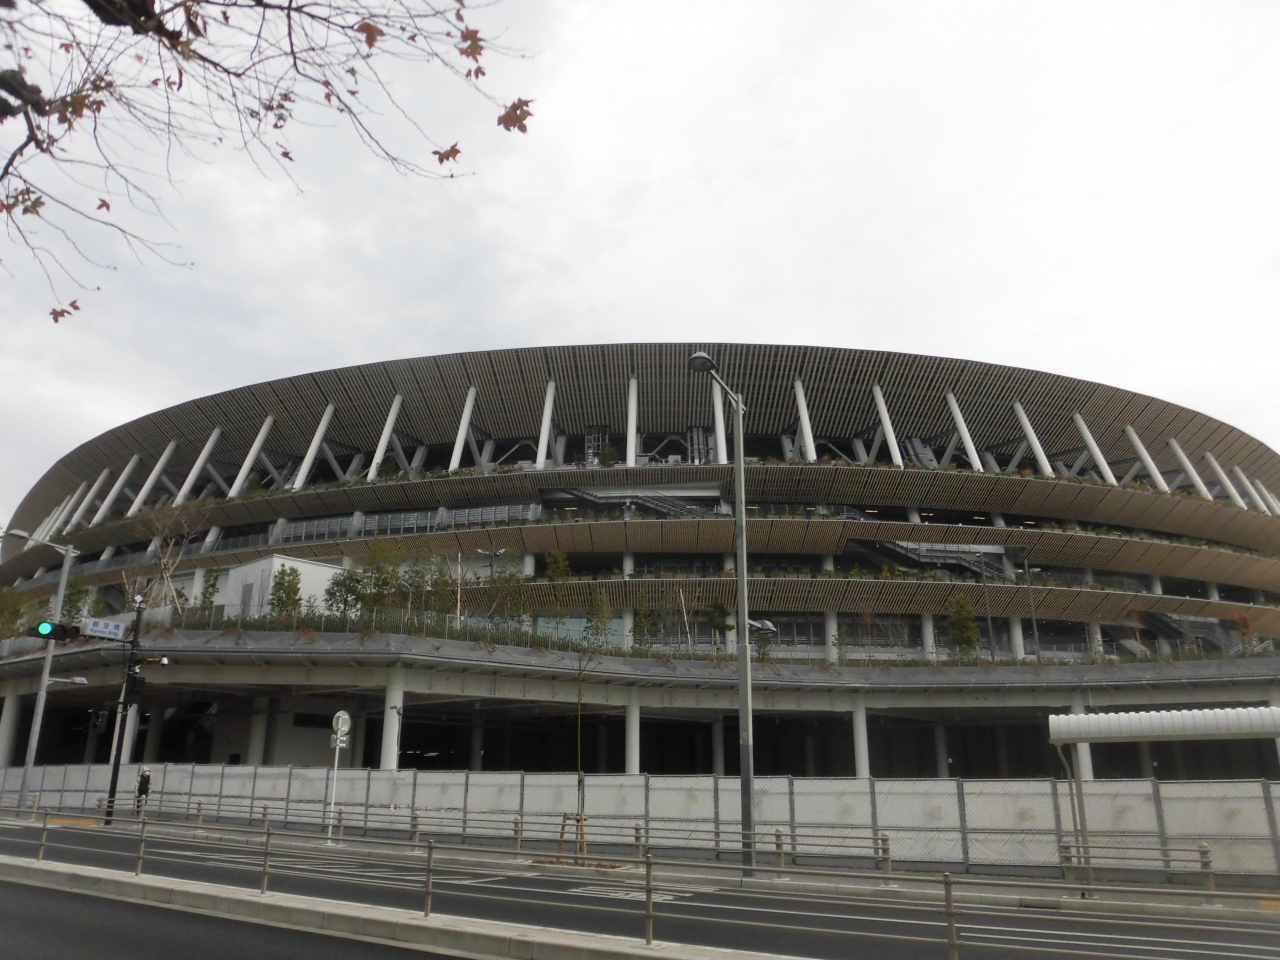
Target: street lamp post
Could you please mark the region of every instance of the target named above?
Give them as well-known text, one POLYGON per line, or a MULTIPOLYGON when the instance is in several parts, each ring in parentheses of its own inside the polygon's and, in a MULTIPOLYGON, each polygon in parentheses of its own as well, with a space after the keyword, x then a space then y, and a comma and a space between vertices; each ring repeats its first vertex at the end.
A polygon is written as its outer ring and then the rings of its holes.
POLYGON ((716 362, 704 352, 699 351, 690 357, 688 363, 691 372, 709 374, 725 393, 735 411, 734 428, 735 528, 736 535, 738 692, 742 853, 743 867, 753 867, 755 834, 753 792, 754 769, 753 744, 751 665, 749 637, 745 495, 745 472, 743 420, 745 410, 742 396, 731 389, 721 377, 716 362))
POLYGON ((113 819, 124 745, 124 732, 127 714, 135 701, 135 673, 145 607, 144 598, 140 595, 134 597, 136 610, 134 630, 127 649, 124 674, 117 710, 113 737, 114 743, 112 767, 105 810, 104 825, 110 825, 113 819))
MULTIPOLYGON (((36 758, 50 679, 52 660, 56 642, 56 631, 50 633, 45 652, 33 719, 29 736, 23 772, 20 784, 18 804, 19 808, 25 805, 28 789, 36 758)), ((70 571, 79 552, 68 545, 61 545, 37 538, 19 530, 9 530, 8 534, 51 547, 63 553, 63 562, 50 616, 51 621, 56 624, 60 622, 70 571)))

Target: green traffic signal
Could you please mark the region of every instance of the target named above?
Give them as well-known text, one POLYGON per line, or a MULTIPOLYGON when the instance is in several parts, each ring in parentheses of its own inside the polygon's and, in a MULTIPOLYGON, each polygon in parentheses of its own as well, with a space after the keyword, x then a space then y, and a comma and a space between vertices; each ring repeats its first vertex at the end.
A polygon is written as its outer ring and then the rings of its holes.
POLYGON ((55 624, 47 621, 41 621, 36 627, 36 631, 39 636, 46 637, 55 632, 55 624))

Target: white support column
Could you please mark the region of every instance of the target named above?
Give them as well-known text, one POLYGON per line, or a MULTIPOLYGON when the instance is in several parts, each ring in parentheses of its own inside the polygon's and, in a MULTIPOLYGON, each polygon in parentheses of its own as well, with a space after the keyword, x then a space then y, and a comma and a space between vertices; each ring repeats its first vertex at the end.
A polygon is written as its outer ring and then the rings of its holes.
POLYGON ((71 498, 68 494, 35 529, 23 548, 24 551, 35 545, 35 541, 44 538, 46 534, 66 507, 71 498))
MULTIPOLYGON (((622 620, 622 640, 624 649, 630 649, 634 641, 634 608, 628 607, 621 610, 622 620)), ((622 572, 625 579, 629 579, 635 575, 635 552, 624 552, 622 560, 622 572)))
POLYGON ((259 431, 249 449, 240 469, 227 494, 228 499, 234 499, 240 496, 247 482, 254 465, 258 458, 266 439, 274 424, 274 415, 267 415, 259 431))
POLYGON ((141 510, 168 462, 178 445, 175 439, 169 443, 161 454, 152 470, 126 514, 126 518, 134 515, 141 510))
POLYGON ((855 760, 855 776, 859 779, 867 779, 871 777, 867 712, 864 695, 859 694, 854 697, 854 708, 852 712, 852 720, 855 760))
POLYGON ((638 704, 632 703, 625 706, 625 767, 624 772, 628 774, 640 774, 640 712, 638 704))
POLYGON ((1169 488, 1160 470, 1141 441, 1132 425, 1126 425, 1124 429, 1129 440, 1153 484, 1162 492, 1169 493, 1169 488))
POLYGON ((1211 602, 1220 602, 1221 598, 1218 584, 1216 582, 1206 581, 1206 586, 1208 598, 1211 602))
POLYGON ((196 459, 186 478, 174 498, 173 505, 177 506, 185 502, 209 459, 222 433, 222 427, 215 427, 196 459))
POLYGON ((467 440, 477 392, 476 386, 472 385, 468 389, 464 402, 454 446, 452 451, 448 469, 450 473, 457 471, 460 467, 461 457, 467 440))
POLYGON ((158 705, 153 705, 150 711, 143 749, 143 764, 156 764, 159 759, 165 716, 165 707, 158 705))
POLYGON ((1162 581, 1160 576, 1157 574, 1152 574, 1150 577, 1150 592, 1154 595, 1163 595, 1162 581))
POLYGON ((1263 485, 1261 481, 1255 478, 1253 484, 1266 500, 1270 506, 1273 515, 1280 516, 1280 501, 1263 485))
MULTIPOLYGON (((135 748, 139 723, 140 705, 135 703, 128 707, 126 715, 123 736, 123 743, 121 747, 121 763, 126 764, 131 763, 135 748)), ((115 759, 115 748, 119 741, 113 734, 112 741, 112 752, 109 762, 114 763, 115 759)))
POLYGON ((1087 632, 1091 657, 1099 657, 1103 651, 1103 644, 1100 621, 1089 621, 1087 624, 1087 632))
POLYGON ((934 739, 936 774, 939 779, 947 779, 951 777, 946 728, 943 724, 934 725, 934 739))
POLYGON ((1016 417, 1022 429, 1024 436, 1032 451, 1036 460, 1038 469, 1041 475, 1046 478, 1053 478, 1055 473, 1034 430, 1024 409, 1019 401, 1015 401, 1012 406, 1016 417))
POLYGON ((903 468, 903 462, 901 454, 882 390, 878 383, 872 386, 873 397, 884 436, 893 465, 899 468, 903 468))
POLYGON ((974 472, 985 472, 975 445, 953 391, 947 391, 945 395, 946 402, 965 450, 966 456, 974 472))
MULTIPOLYGON (((417 447, 411 460, 409 466, 409 474, 412 479, 417 479, 420 474, 428 452, 428 446, 424 444, 417 447)), ((491 460, 492 456, 493 439, 486 441, 485 466, 491 460)))
POLYGON ((1236 476, 1251 501, 1259 512, 1270 515, 1272 512, 1264 500, 1244 473, 1239 466, 1233 466, 1232 471, 1236 476))
POLYGON ((532 553, 524 553, 522 560, 522 573, 525 578, 533 578, 536 574, 536 554, 532 553))
POLYGON ((1213 498, 1200 476, 1175 438, 1168 439, 1168 445, 1175 455, 1183 472, 1192 483, 1202 499, 1212 502, 1213 498))
POLYGON ((336 405, 331 403, 326 406, 306 453, 294 479, 292 486, 293 491, 301 491, 308 482, 316 459, 319 454, 328 429, 336 410, 336 405))
POLYGON ((1012 617, 1008 619, 1011 647, 1011 654, 1014 660, 1023 660, 1026 656, 1022 621, 1021 617, 1012 617))
POLYGON ((389 669, 385 697, 380 769, 387 770, 394 770, 398 769, 404 696, 404 680, 403 667, 397 665, 389 669))
POLYGON ((1113 486, 1119 486, 1109 465, 1080 413, 1076 412, 1071 415, 1074 422, 1084 441, 1086 446, 1105 482, 1113 486))
POLYGON ((49 535, 54 536, 61 532, 66 524, 69 524, 71 517, 79 512, 76 508, 80 506, 82 502, 81 498, 87 494, 89 485, 87 481, 83 481, 69 499, 55 521, 50 530, 49 535))
POLYGON ((816 449, 807 402, 802 381, 798 377, 794 382, 794 389, 799 419, 800 437, 802 445, 802 456, 806 462, 815 462, 817 458, 816 449))
POLYGON ((723 393, 718 382, 712 380, 712 396, 716 451, 716 463, 721 464, 729 464, 726 430, 723 393))
POLYGON ((93 502, 97 497, 110 475, 110 468, 104 468, 97 479, 84 498, 66 526, 64 532, 69 533, 82 522, 86 514, 92 507, 93 502))
POLYGON ((252 703, 252 710, 249 733, 248 744, 244 761, 246 765, 255 766, 262 765, 265 761, 265 754, 269 715, 270 698, 265 696, 255 698, 252 703))
POLYGON ((824 611, 824 634, 826 659, 829 664, 837 662, 838 638, 838 616, 837 611, 824 611))
POLYGON ((1219 463, 1210 451, 1206 450, 1203 455, 1220 484, 1235 506, 1243 510, 1248 510, 1247 505, 1219 463))
MULTIPOLYGON (((1094 775, 1091 752, 1091 745, 1087 743, 1077 743, 1076 748, 1076 754, 1080 778, 1086 781, 1093 781, 1094 775)), ((1074 714, 1082 714, 1086 712, 1081 694, 1074 694, 1070 712, 1074 714)))
POLYGON ((712 722, 712 773, 716 776, 724 776, 724 716, 717 716, 712 722))
POLYGON ((628 381, 627 406, 627 431, 626 464, 629 468, 636 466, 639 448, 638 423, 638 382, 637 377, 633 375, 628 381))
POLYGON ((386 453, 403 401, 403 396, 397 393, 393 399, 367 475, 367 482, 372 483, 377 480, 379 470, 386 453))
POLYGON ((935 640, 933 615, 929 613, 921 613, 922 645, 924 660, 937 660, 937 654, 935 640))
POLYGON ((4 696, 3 707, 0 711, 0 769, 11 766, 13 758, 21 703, 20 695, 12 693, 4 696))
POLYGON ((551 436, 555 391, 555 381, 548 381, 545 393, 538 444, 535 462, 535 468, 539 470, 545 469, 551 436))

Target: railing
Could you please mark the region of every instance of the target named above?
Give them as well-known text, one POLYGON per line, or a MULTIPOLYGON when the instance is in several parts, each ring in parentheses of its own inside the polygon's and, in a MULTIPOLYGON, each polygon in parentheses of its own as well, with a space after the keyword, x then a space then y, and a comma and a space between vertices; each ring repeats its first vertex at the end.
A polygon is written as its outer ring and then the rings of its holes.
POLYGON ((1218 890, 1212 869, 1199 869, 1199 884, 1159 889, 1123 884, 1021 879, 1016 883, 935 873, 901 876, 882 870, 835 869, 786 863, 785 851, 763 849, 755 866, 664 859, 642 843, 629 850, 601 855, 582 847, 537 854, 517 825, 507 842, 463 845, 421 830, 406 838, 330 838, 300 833, 268 818, 259 827, 183 823, 117 814, 109 828, 101 815, 72 816, 0 808, 7 825, 0 847, 36 862, 76 860, 92 849, 94 860, 135 876, 190 875, 201 867, 216 868, 219 880, 264 894, 305 888, 312 897, 320 884, 330 899, 405 906, 404 891, 412 894, 423 922, 446 910, 454 917, 488 913, 494 903, 536 918, 538 925, 590 932, 599 917, 612 918, 611 931, 622 921, 625 935, 652 945, 658 940, 731 946, 749 932, 755 949, 828 955, 833 939, 841 956, 865 942, 934 947, 951 957, 1001 954, 1155 960, 1195 955, 1266 960, 1280 956, 1274 923, 1258 911, 1258 894, 1218 890), (1027 915, 1025 906, 1060 906, 1027 915))

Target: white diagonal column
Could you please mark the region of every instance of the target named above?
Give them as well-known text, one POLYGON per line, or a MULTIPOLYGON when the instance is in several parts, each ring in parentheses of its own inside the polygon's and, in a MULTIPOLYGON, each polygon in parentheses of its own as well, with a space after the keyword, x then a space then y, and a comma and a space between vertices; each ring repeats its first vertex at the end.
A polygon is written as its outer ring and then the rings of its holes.
POLYGON ((1239 466, 1233 466, 1232 471, 1246 492, 1258 511, 1268 515, 1272 512, 1264 500, 1244 473, 1239 466))
POLYGON ((729 464, 723 393, 718 381, 712 380, 712 396, 716 449, 716 463, 729 464))
POLYGON ((1169 488, 1163 477, 1162 473, 1150 455, 1131 425, 1126 425, 1124 429, 1128 438, 1154 485, 1162 492, 1169 493, 1169 488))
POLYGON ((267 438, 274 424, 274 415, 268 415, 251 445, 239 471, 227 495, 229 499, 236 499, 241 493, 248 480, 249 476, 267 438))
POLYGON ((1248 510, 1247 505, 1219 463, 1210 451, 1206 450, 1203 455, 1220 484, 1231 500, 1237 507, 1243 510, 1248 510))
POLYGON ((545 469, 549 444, 551 435, 555 393, 555 381, 548 381, 545 394, 538 444, 535 462, 535 468, 539 470, 545 469))
POLYGON ((799 419, 800 437, 802 444, 802 456, 806 462, 815 462, 817 458, 816 450, 809 412, 804 389, 802 381, 798 377, 794 382, 794 389, 799 419))
POLYGON ((1103 455, 1091 432, 1080 414, 1076 412, 1071 415, 1074 422, 1083 439, 1088 450, 1105 482, 1113 486, 1118 486, 1116 479, 1107 461, 1103 455))
POLYGON ((1034 455, 1041 475, 1047 478, 1053 478, 1055 474, 1053 469, 1023 407, 1019 401, 1014 401, 1012 407, 1022 429, 1024 436, 1034 455))
POLYGON ((140 455, 134 454, 123 469, 100 507, 89 524, 90 528, 95 527, 107 517, 132 473, 140 461, 140 455))
POLYGON ((984 472, 977 450, 958 403, 952 391, 946 391, 945 399, 965 450, 966 456, 974 472, 984 472))
POLYGON ((1193 485, 1203 500, 1210 501, 1214 499, 1207 487, 1176 439, 1170 438, 1167 443, 1177 459, 1182 470, 1193 485))
POLYGON ((464 402, 457 433, 448 468, 449 473, 459 470, 462 455, 468 436, 472 414, 477 393, 477 389, 473 384, 468 389, 464 402))
POLYGON ((1271 507, 1273 515, 1280 516, 1280 501, 1265 487, 1261 481, 1255 478, 1252 483, 1264 497, 1271 507))
POLYGON ((336 404, 329 403, 322 415, 307 451, 294 479, 292 486, 293 491, 302 490, 307 483, 328 429, 336 410, 336 404))
POLYGON ((183 484, 176 495, 173 502, 176 507, 185 502, 207 463, 222 433, 222 427, 215 427, 196 459, 183 484))
POLYGON ((178 445, 176 440, 169 443, 161 454, 147 479, 144 483, 125 516, 130 517, 139 512, 142 508, 168 462, 178 445))
POLYGON ((77 513, 76 509, 82 503, 81 498, 86 496, 89 485, 87 481, 83 481, 59 513, 49 532, 50 537, 61 532, 65 524, 69 523, 72 516, 77 513))
POLYGON ((402 395, 397 394, 393 399, 368 472, 367 480, 370 484, 377 480, 381 463, 385 457, 403 400, 402 395))
POLYGON ((873 397, 884 436, 894 467, 903 468, 903 462, 901 454, 882 390, 878 383, 872 386, 873 397))
POLYGON ((110 475, 110 468, 104 468, 95 482, 84 498, 63 531, 69 533, 80 524, 105 484, 110 475))

